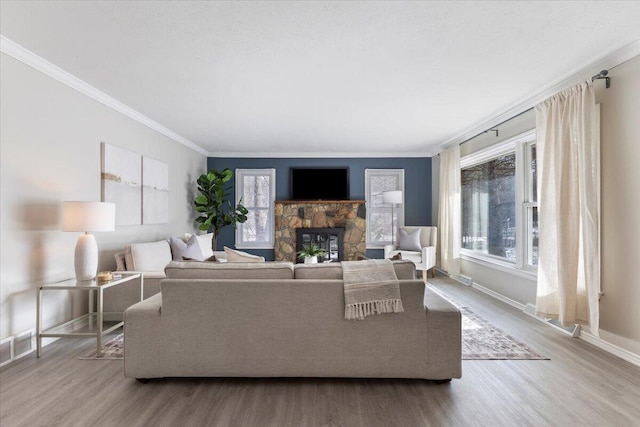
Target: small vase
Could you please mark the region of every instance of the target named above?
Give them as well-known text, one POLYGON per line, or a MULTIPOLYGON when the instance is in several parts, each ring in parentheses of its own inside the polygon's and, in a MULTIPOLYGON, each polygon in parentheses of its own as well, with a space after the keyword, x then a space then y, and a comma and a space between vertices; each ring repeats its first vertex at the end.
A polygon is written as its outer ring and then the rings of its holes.
POLYGON ((318 262, 317 256, 312 256, 308 257, 305 257, 304 259, 304 263, 307 264, 317 264, 318 262))

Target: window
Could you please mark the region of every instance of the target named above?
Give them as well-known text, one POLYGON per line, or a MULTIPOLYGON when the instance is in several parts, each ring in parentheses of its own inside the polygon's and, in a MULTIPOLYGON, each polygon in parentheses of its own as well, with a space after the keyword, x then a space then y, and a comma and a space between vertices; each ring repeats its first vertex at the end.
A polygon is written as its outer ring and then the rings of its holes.
POLYGON ((538 256, 538 218, 537 195, 536 145, 534 141, 529 141, 524 144, 524 155, 525 177, 523 209, 524 227, 525 225, 524 235, 526 238, 524 249, 524 259, 525 265, 532 267, 537 266, 538 256))
POLYGON ((367 212, 367 234, 366 239, 368 248, 380 249, 385 245, 392 243, 392 224, 396 229, 400 226, 404 225, 404 204, 393 206, 382 201, 382 193, 386 191, 400 190, 404 192, 404 169, 365 169, 365 193, 367 212))
POLYGON ((274 245, 274 213, 275 191, 275 169, 236 169, 236 201, 248 209, 247 221, 237 225, 236 234, 236 248, 272 249, 274 245))
POLYGON ((516 225, 515 214, 515 177, 516 173, 515 160, 515 152, 465 168, 461 170, 462 210, 462 248, 468 249, 503 258, 515 262, 516 258, 515 229, 516 225))
POLYGON ((461 172, 462 234, 461 251, 463 255, 526 270, 535 271, 538 253, 537 203, 536 194, 536 158, 535 131, 531 130, 487 149, 472 154, 461 159, 461 172))

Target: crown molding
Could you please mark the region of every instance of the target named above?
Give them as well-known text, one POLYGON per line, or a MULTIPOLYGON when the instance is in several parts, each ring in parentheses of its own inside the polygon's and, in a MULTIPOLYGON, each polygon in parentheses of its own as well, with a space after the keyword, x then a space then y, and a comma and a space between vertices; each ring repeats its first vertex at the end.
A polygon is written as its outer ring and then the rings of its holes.
POLYGON ((323 152, 284 152, 280 153, 268 152, 209 152, 207 157, 220 158, 414 158, 433 157, 436 153, 424 152, 396 152, 392 153, 388 152, 323 152))
POLYGON ((494 116, 476 123, 461 133, 445 141, 440 147, 439 152, 465 141, 533 107, 539 103, 572 85, 585 80, 590 81, 591 77, 603 69, 610 69, 640 54, 640 39, 613 51, 578 69, 568 73, 543 88, 532 96, 515 102, 503 109, 494 116))
POLYGON ((165 136, 203 155, 207 155, 207 151, 198 145, 139 112, 124 104, 39 56, 4 36, 0 36, 0 51, 31 67, 81 93, 165 136))

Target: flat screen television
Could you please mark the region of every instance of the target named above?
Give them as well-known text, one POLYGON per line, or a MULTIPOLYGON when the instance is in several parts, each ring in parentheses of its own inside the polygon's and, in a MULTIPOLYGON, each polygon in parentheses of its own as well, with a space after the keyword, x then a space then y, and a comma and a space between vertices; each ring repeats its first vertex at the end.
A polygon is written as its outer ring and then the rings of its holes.
POLYGON ((349 179, 349 167, 290 167, 290 200, 349 200, 350 196, 349 179))

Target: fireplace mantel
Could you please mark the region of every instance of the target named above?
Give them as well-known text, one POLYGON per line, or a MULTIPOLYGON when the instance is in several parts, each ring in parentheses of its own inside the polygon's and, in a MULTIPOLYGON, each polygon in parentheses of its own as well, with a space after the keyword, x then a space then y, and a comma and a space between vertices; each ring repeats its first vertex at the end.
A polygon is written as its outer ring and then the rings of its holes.
POLYGON ((354 204, 352 203, 364 204, 366 200, 276 200, 275 203, 286 204, 354 204))

